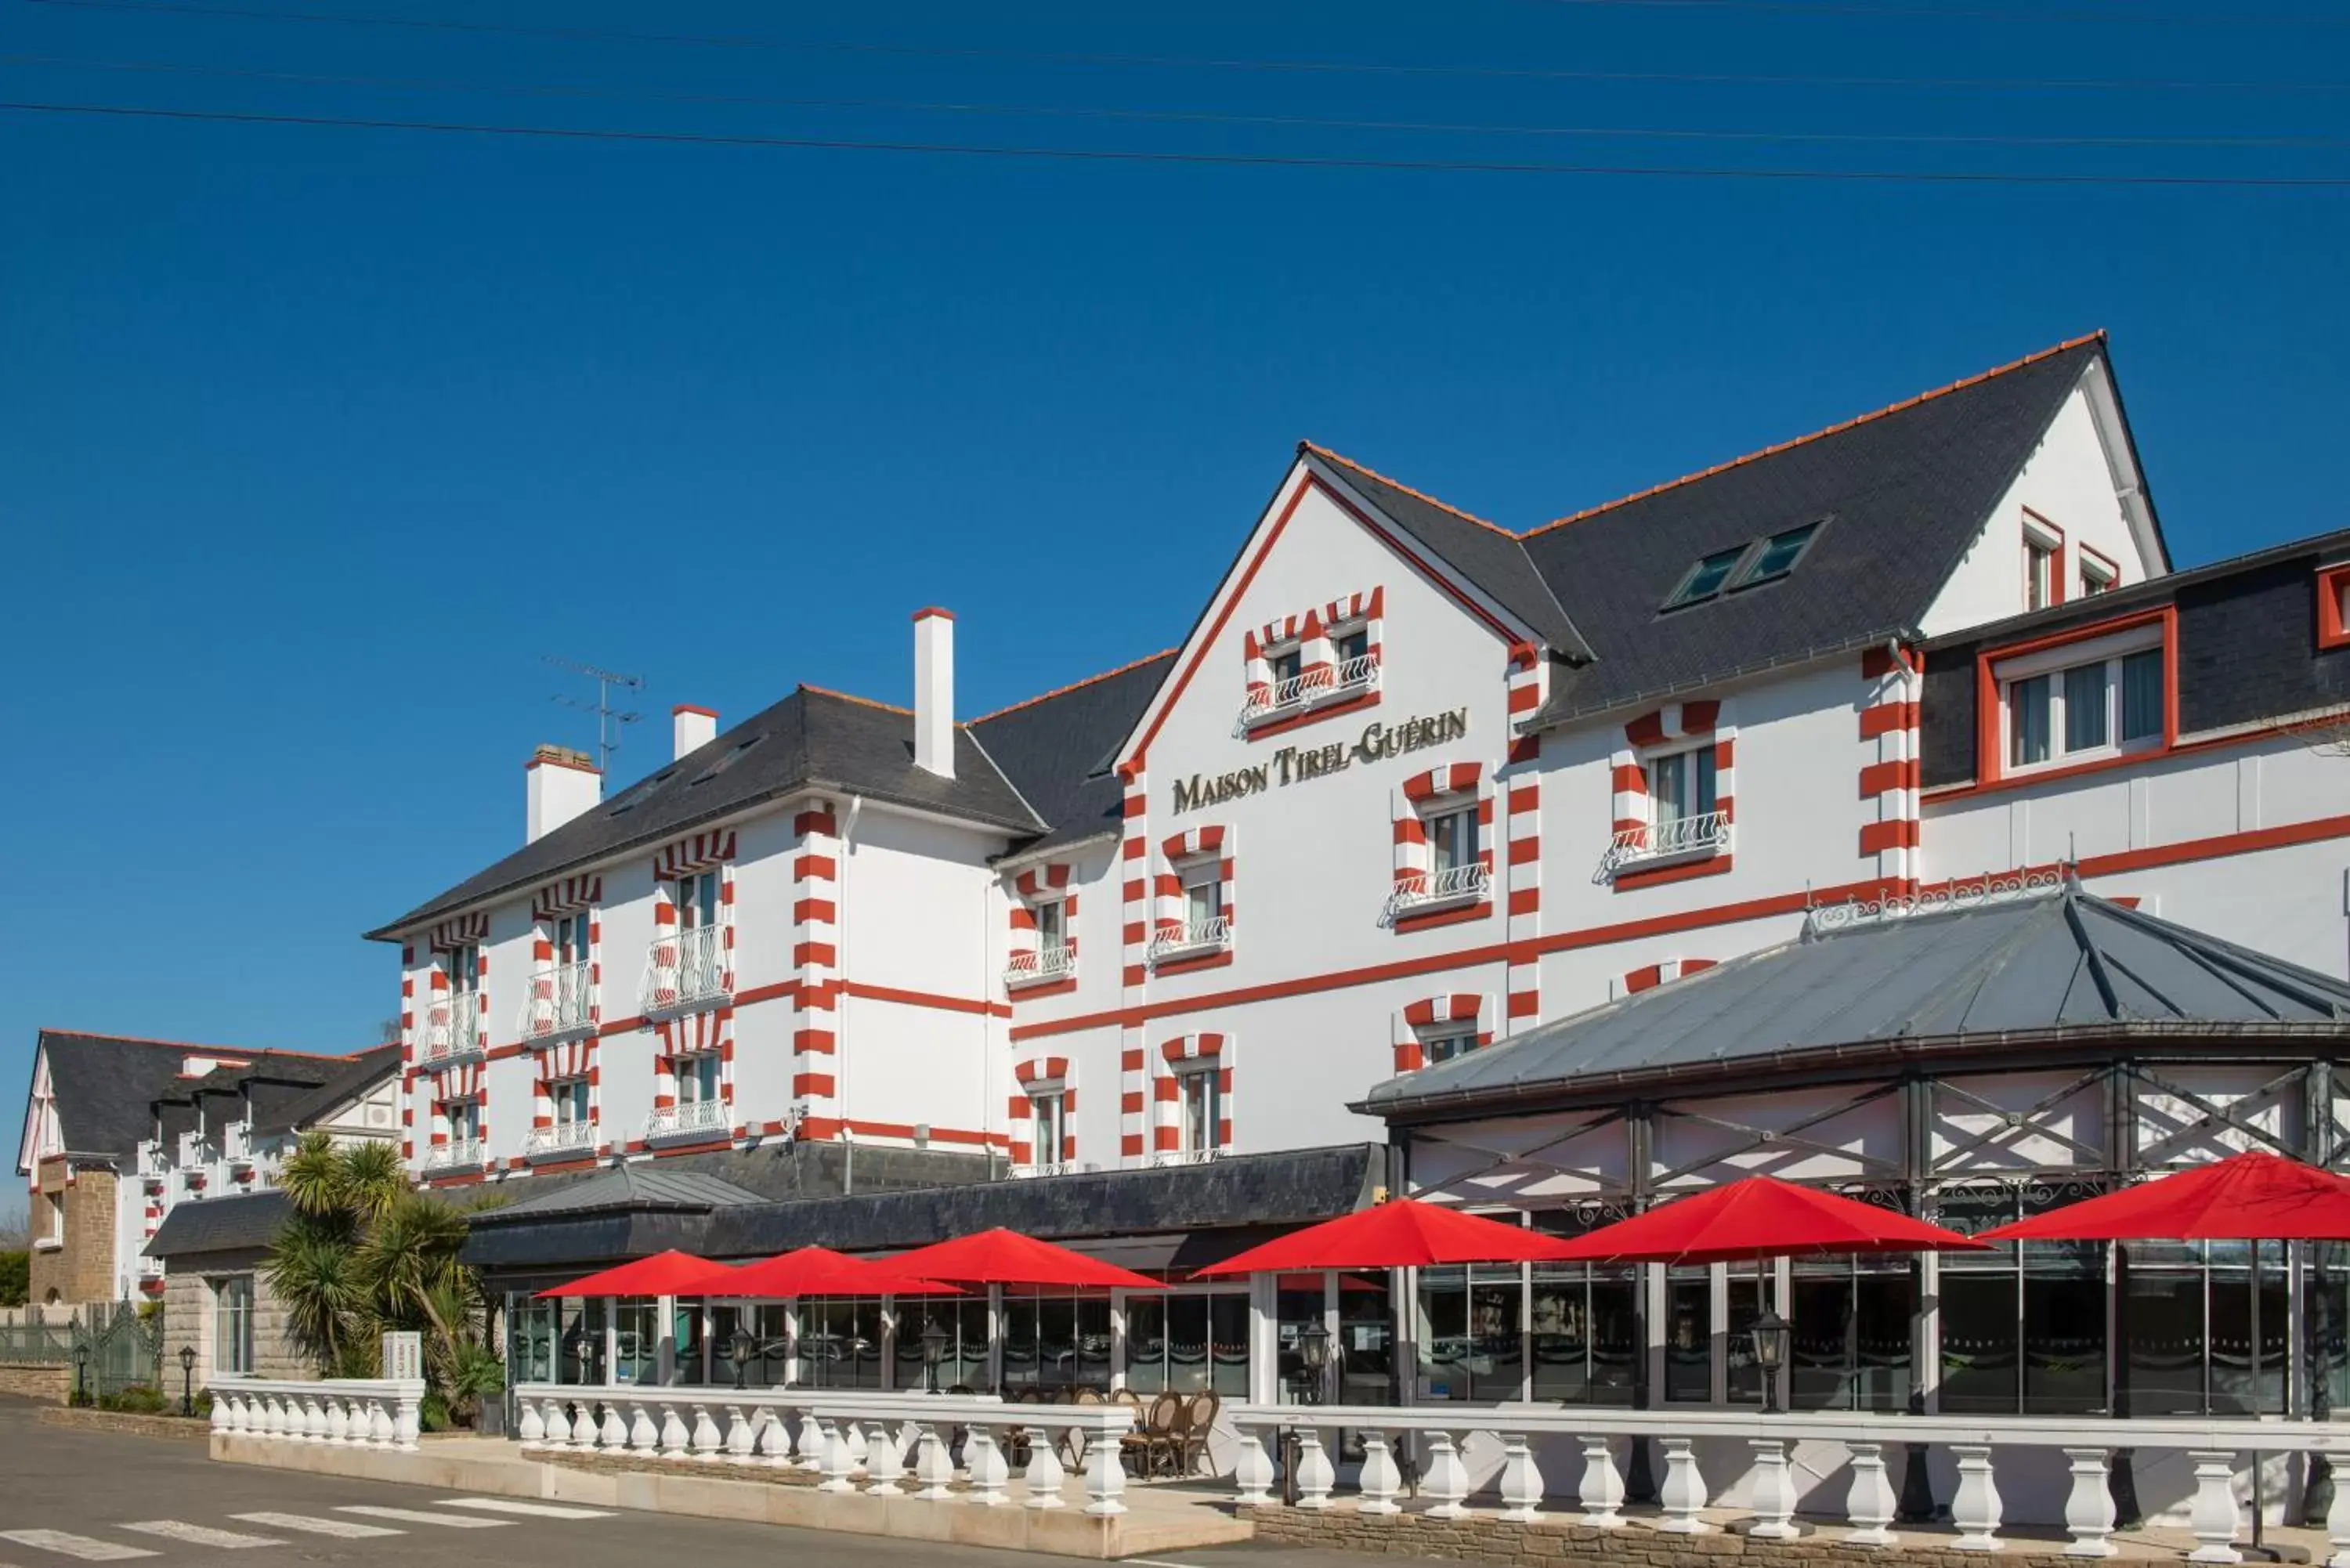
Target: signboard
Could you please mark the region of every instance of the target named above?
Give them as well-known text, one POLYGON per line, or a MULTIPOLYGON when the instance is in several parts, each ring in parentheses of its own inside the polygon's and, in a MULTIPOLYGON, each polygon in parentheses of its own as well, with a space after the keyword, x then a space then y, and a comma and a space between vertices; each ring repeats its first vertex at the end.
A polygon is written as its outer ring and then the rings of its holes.
POLYGON ((381 1375, 385 1379, 422 1381, 424 1375, 421 1333, 413 1331, 389 1331, 382 1334, 380 1353, 381 1375))
POLYGON ((1464 738, 1469 732, 1469 708, 1385 724, 1374 722, 1353 742, 1334 742, 1320 747, 1284 746, 1268 761, 1218 775, 1197 775, 1174 780, 1171 810, 1177 815, 1344 771, 1357 764, 1376 763, 1464 738))

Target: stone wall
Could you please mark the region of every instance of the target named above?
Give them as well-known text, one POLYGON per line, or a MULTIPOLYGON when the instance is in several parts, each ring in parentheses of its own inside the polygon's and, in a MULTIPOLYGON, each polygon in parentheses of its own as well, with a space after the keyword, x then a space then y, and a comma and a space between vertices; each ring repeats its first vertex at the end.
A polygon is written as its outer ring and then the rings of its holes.
MULTIPOLYGON (((1563 1564, 1608 1568, 1809 1568, 1822 1564, 1855 1565, 1897 1555, 1904 1568, 1981 1568, 1982 1554, 1905 1540, 1896 1553, 1845 1543, 1839 1536, 1773 1543, 1720 1532, 1701 1536, 1668 1535, 1637 1522, 1609 1531, 1552 1518, 1515 1523, 1485 1514, 1444 1521, 1416 1512, 1373 1516, 1347 1506, 1319 1511, 1276 1507, 1240 1508, 1237 1516, 1253 1525, 1257 1541, 1326 1550, 1556 1568, 1563 1564)), ((2065 1568, 2079 1562, 2053 1548, 2042 1552, 2018 1552, 2011 1542, 1997 1560, 2007 1568, 2065 1568)))
POLYGON ((71 1369, 62 1366, 0 1364, 0 1395, 32 1398, 60 1405, 65 1403, 70 1392, 71 1369))
POLYGON ((308 1378, 319 1370, 287 1337, 286 1308, 267 1283, 267 1252, 258 1249, 172 1259, 163 1292, 164 1355, 166 1366, 176 1369, 179 1348, 192 1344, 199 1353, 194 1374, 199 1386, 207 1386, 214 1371, 216 1314, 214 1302, 218 1282, 231 1276, 248 1275, 255 1281, 254 1345, 255 1364, 251 1376, 267 1378, 308 1378))
POLYGON ((29 1229, 36 1241, 47 1234, 49 1204, 54 1195, 64 1196, 64 1245, 54 1250, 35 1246, 30 1255, 28 1299, 37 1303, 55 1299, 67 1304, 116 1300, 115 1237, 118 1177, 107 1168, 74 1168, 60 1157, 41 1162, 28 1215, 29 1229))
POLYGON ((209 1442, 211 1427, 207 1419, 149 1415, 68 1407, 39 1412, 42 1423, 84 1429, 188 1442, 209 1442))

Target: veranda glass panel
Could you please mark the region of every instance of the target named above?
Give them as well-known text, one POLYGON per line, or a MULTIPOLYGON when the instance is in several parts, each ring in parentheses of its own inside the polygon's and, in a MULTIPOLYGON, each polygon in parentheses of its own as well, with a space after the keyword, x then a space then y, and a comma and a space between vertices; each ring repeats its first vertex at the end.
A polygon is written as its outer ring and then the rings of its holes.
POLYGON ((1037 1300, 1032 1296, 1014 1296, 1007 1293, 1003 1302, 1003 1381, 1005 1390, 1030 1388, 1037 1384, 1039 1361, 1038 1337, 1039 1317, 1037 1300))
POLYGON ((2282 1413, 2289 1324, 2285 1282, 2271 1246, 2260 1272, 2257 1340, 2253 1325, 2253 1274, 2249 1266, 2218 1267, 2223 1246, 2241 1257, 2243 1247, 2210 1243, 2215 1257, 2209 1282, 2211 1415, 2229 1416, 2282 1413))
POLYGON ((1711 1402, 1711 1386, 1713 1324, 1711 1282, 1705 1270, 1673 1271, 1666 1286, 1665 1379, 1664 1398, 1673 1402, 1711 1402))
POLYGON ((1471 1271, 1470 1300, 1471 1345, 1470 1369, 1473 1397, 1479 1400, 1513 1400, 1523 1397, 1523 1343, 1522 1321, 1523 1285, 1519 1271, 1513 1266, 1504 1270, 1490 1268, 1471 1271))
POLYGON ((698 1298, 678 1298, 672 1314, 671 1336, 675 1355, 675 1382, 685 1386, 701 1386, 705 1379, 702 1302, 698 1298))
POLYGON ((1138 1394, 1156 1394, 1167 1386, 1167 1299, 1158 1295, 1135 1294, 1128 1297, 1125 1386, 1138 1394))
POLYGON ((650 1385, 658 1382, 658 1306, 652 1302, 622 1300, 616 1304, 616 1381, 632 1385, 650 1385))
POLYGON ((1424 1398, 1466 1400, 1471 1398, 1469 1309, 1465 1270, 1455 1268, 1421 1269, 1419 1277, 1419 1374, 1424 1398))
POLYGON ((1733 1275, 1728 1279, 1728 1322, 1725 1345, 1728 1400, 1732 1404, 1762 1403, 1762 1373, 1754 1354, 1752 1326, 1761 1314, 1763 1299, 1763 1282, 1752 1277, 1741 1278, 1733 1275))
POLYGON ((526 1294, 508 1293, 508 1361, 512 1381, 518 1383, 549 1383, 554 1381, 556 1322, 554 1301, 537 1301, 526 1294))
POLYGON ((1185 1394, 1202 1391, 1210 1387, 1209 1298, 1202 1295, 1174 1296, 1167 1302, 1167 1357, 1164 1387, 1185 1394))
POLYGON ((1249 1300, 1246 1294, 1227 1293, 1210 1297, 1210 1334, 1212 1361, 1211 1386, 1227 1403, 1245 1400, 1249 1391, 1249 1343, 1251 1317, 1249 1300))
POLYGON ((1536 1267, 1529 1302, 1533 1398, 1574 1404, 1629 1405, 1639 1351, 1634 1279, 1629 1270, 1536 1267))
POLYGON ((1344 1274, 1339 1277, 1339 1339, 1337 1345, 1341 1403, 1384 1404, 1396 1401, 1392 1312, 1388 1274, 1382 1271, 1344 1274))
POLYGON ((1113 1338, 1111 1324, 1111 1303, 1107 1295, 1080 1297, 1076 1302, 1076 1361, 1075 1379, 1076 1386, 1107 1391, 1111 1384, 1113 1338))
POLYGON ((1322 1395, 1315 1377, 1306 1369, 1303 1349, 1305 1333, 1310 1328, 1322 1326, 1326 1321, 1323 1275, 1318 1272, 1280 1276, 1276 1295, 1276 1329, 1278 1398, 1284 1403, 1299 1403, 1318 1400, 1322 1395))

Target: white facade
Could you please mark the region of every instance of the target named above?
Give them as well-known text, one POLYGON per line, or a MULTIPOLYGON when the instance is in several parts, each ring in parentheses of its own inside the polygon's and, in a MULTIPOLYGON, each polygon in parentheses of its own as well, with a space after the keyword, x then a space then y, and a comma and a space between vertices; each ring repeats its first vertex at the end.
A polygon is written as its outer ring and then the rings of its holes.
MULTIPOLYGON (((2338 976, 2350 965, 2345 764, 2268 730, 2168 734, 2158 752, 1926 792, 1919 782, 1921 663, 1914 647, 1849 648, 1521 734, 1555 669, 1538 630, 1383 514, 1347 465, 1308 448, 1288 472, 1157 692, 1114 753, 1128 800, 1124 823, 1042 854, 1003 831, 816 788, 403 932, 409 1152, 425 1179, 462 1179, 792 1137, 932 1143, 998 1152, 1013 1168, 1128 1166, 1381 1137, 1347 1103, 1395 1072, 1793 936, 1806 908, 2074 859, 2090 889, 2338 976), (714 934, 693 939, 679 871, 715 877, 714 934), (577 981, 565 978, 562 921, 585 921, 577 981), (452 964, 473 966, 473 1001, 451 1008, 452 964), (1689 789, 1675 826, 1659 796, 1689 789)), ((1929 639, 2159 577, 2169 570, 2103 371, 2066 400, 1917 628, 1929 639)))

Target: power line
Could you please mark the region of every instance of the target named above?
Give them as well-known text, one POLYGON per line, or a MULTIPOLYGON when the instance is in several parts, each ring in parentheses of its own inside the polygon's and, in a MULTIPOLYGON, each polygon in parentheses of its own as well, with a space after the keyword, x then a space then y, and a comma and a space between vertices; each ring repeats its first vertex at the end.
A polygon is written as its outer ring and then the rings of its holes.
POLYGON ((538 26, 442 18, 325 13, 145 0, 16 0, 19 4, 73 9, 517 36, 566 41, 674 45, 764 51, 831 53, 879 57, 994 60, 1066 66, 1205 69, 1262 73, 1329 74, 1675 84, 1968 90, 2290 92, 2350 93, 2350 81, 2267 81, 2241 79, 1852 76, 1794 73, 1629 71, 1533 67, 1470 66, 1038 50, 780 39, 747 36, 623 31, 538 26))
POLYGON ((846 151, 1086 162, 1402 171, 1786 182, 1987 185, 2307 189, 2350 189, 2350 177, 2246 176, 1753 168, 1328 157, 1001 145, 970 143, 575 128, 174 109, 127 105, 0 100, 0 109, 29 113, 317 128, 328 127, 590 141, 613 141, 811 151, 846 151))
POLYGON ((1274 128, 1555 138, 1838 144, 1880 144, 2059 148, 2337 149, 2350 146, 2350 137, 2156 137, 1968 133, 1823 132, 1656 127, 1548 126, 1233 114, 1207 111, 920 100, 650 92, 572 84, 530 84, 286 71, 142 60, 114 60, 37 55, 0 55, 0 64, 198 76, 293 84, 724 107, 786 108, 1014 116, 1158 123, 1204 124, 1274 128))
POLYGON ((2272 29, 2316 28, 2330 29, 2350 26, 2348 18, 2218 13, 2058 10, 1867 3, 1864 0, 1550 0, 1554 4, 1582 7, 1737 11, 1844 16, 1889 17, 1917 20, 1964 20, 2272 29))

